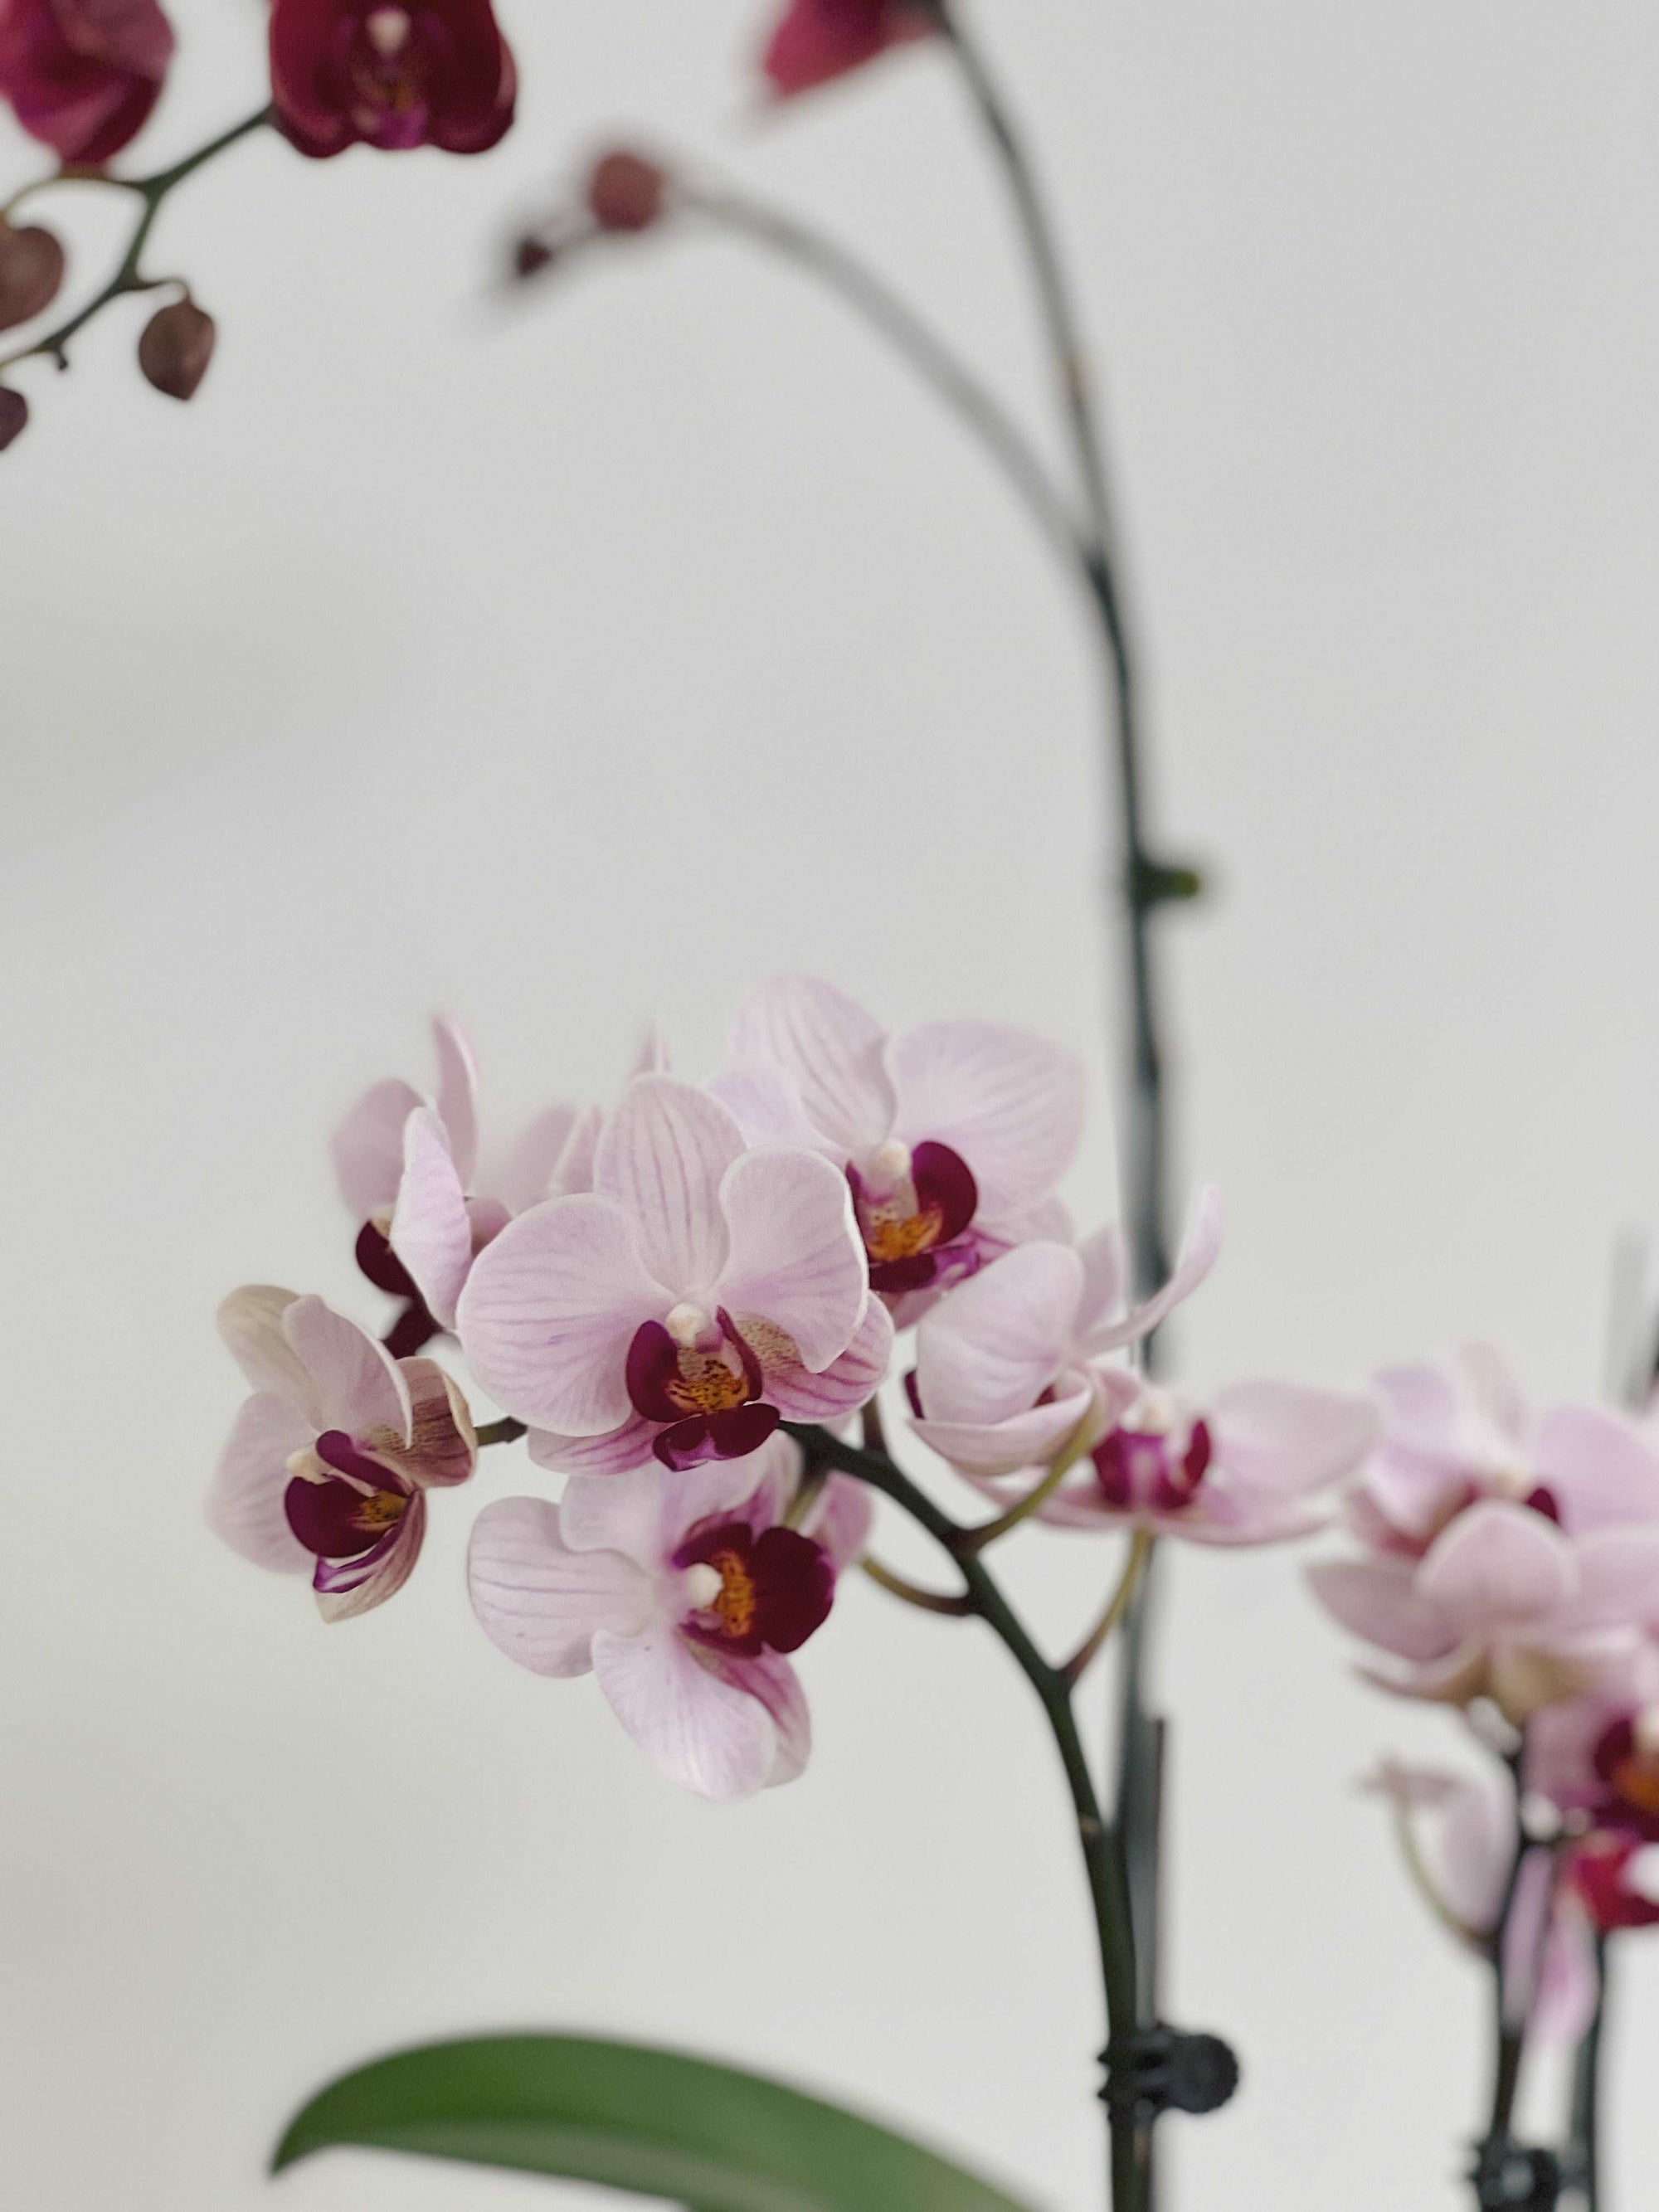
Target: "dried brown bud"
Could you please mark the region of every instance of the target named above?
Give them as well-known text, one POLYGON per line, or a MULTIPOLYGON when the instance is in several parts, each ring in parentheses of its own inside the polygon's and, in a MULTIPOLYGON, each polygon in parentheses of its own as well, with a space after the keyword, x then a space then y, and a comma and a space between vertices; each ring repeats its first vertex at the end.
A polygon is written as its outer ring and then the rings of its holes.
POLYGON ((50 304, 62 285, 66 264, 64 250, 55 234, 38 225, 15 228, 0 220, 0 330, 6 330, 32 319, 50 304))
POLYGON ((515 276, 520 280, 530 279, 551 264, 556 257, 554 248, 541 239, 532 234, 526 234, 516 242, 513 258, 513 268, 515 276))
POLYGON ((0 452, 3 452, 27 427, 29 413, 27 403, 22 394, 9 387, 0 386, 0 452))
POLYGON ((138 362, 143 375, 155 389, 182 402, 191 398, 201 383, 211 360, 216 333, 213 319, 186 299, 161 308, 147 324, 138 343, 138 362))
POLYGON ((590 176, 586 195, 589 211, 602 229, 637 234, 650 228, 662 216, 666 199, 667 179, 661 167, 638 155, 616 150, 599 159, 590 176))

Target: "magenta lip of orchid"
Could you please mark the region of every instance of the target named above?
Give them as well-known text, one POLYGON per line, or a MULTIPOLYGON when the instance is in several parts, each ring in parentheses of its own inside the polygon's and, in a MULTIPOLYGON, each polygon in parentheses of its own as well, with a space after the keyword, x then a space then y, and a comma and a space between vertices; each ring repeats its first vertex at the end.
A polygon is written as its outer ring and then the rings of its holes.
POLYGON ((781 98, 793 97, 830 82, 871 62, 894 47, 937 33, 937 19, 919 0, 792 0, 770 34, 763 58, 763 70, 775 94, 781 98))
POLYGON ((413 1571, 425 1535, 426 1492, 466 1481, 476 1466, 477 1440, 465 1402, 453 1380, 430 1358, 398 1358, 321 1301, 272 1286, 252 1285, 232 1294, 219 1310, 220 1331, 253 1389, 234 1424, 209 1500, 209 1525, 243 1556, 278 1572, 309 1571, 325 1620, 339 1620, 368 1611, 394 1595, 413 1571))

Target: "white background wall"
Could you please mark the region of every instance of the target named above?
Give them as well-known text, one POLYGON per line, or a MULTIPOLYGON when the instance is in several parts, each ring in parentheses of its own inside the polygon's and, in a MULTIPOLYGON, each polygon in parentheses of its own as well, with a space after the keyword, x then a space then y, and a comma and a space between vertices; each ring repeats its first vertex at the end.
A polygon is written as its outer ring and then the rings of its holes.
MULTIPOLYGON (((424 1014, 443 1004, 473 1024, 498 1118, 611 1086, 654 1011, 690 1072, 708 1067, 736 998, 783 964, 830 972, 896 1021, 974 1010, 1046 1028, 1089 1054, 1102 1118, 1072 1193, 1085 1216, 1111 1204, 1103 1014, 1121 1011, 1097 911, 1106 848, 1095 678, 1081 617, 981 461, 834 308, 725 244, 648 246, 514 314, 483 301, 495 238, 579 149, 625 120, 716 153, 877 253, 1031 410, 1048 398, 1003 216, 945 67, 919 53, 757 131, 744 114, 759 0, 512 4, 525 89, 519 130, 489 161, 358 155, 324 166, 258 142, 173 204, 160 236, 222 325, 211 379, 189 410, 151 395, 130 364, 137 314, 98 325, 0 473, 7 1411, 0 1606, 4 2197, 27 2212, 247 2212, 283 2116, 331 2071, 392 2043, 489 2025, 575 2024, 696 2042, 871 2103, 1002 2171, 1054 2212, 1099 2203, 1091 1948, 1055 1775, 1023 1686, 981 1635, 902 1613, 860 1585, 805 1657, 821 1747, 802 1784, 738 1811, 684 1801, 640 1762, 594 1692, 511 1670, 472 1626, 460 1575, 471 1505, 526 1481, 504 1452, 436 1523, 417 1583, 385 1613, 325 1634, 303 1596, 215 1548, 198 1504, 239 1387, 210 1327, 222 1291, 256 1277, 364 1302, 322 1149, 330 1121, 367 1079, 424 1070, 424 1014)), ((1336 9, 1311 0, 985 0, 977 12, 1046 148, 1109 387, 1170 843, 1212 859, 1220 894, 1173 931, 1182 1163, 1225 1187, 1231 1252, 1181 1335, 1195 1379, 1268 1369, 1335 1381, 1476 1331, 1503 1340, 1545 1395, 1597 1387, 1614 1232, 1659 1215, 1655 585, 1659 582, 1659 22, 1642 0, 1412 0, 1336 9)), ((1239 2039, 1248 2082, 1224 2116, 1171 2127, 1176 2209, 1445 2207, 1482 2089, 1480 1980, 1425 1923, 1354 1779, 1383 1747, 1454 1750, 1455 1726, 1363 1690, 1283 1555, 1178 1562, 1161 1674, 1176 1711, 1174 2006, 1239 2039)), ((519 2179, 340 2154, 295 2172, 269 2201, 303 2212, 447 2212, 562 2200, 519 2179)), ((167 158, 261 96, 258 11, 194 0, 174 89, 143 150, 167 158)), ((1633 1946, 1620 2004, 1613 2157, 1622 2212, 1651 2201, 1659 1954, 1633 1946)), ((1086 1616, 1112 1563, 1084 1542, 1035 1537, 1015 1577, 1059 1643, 1086 1616)), ((88 276, 102 210, 59 197, 88 276)))

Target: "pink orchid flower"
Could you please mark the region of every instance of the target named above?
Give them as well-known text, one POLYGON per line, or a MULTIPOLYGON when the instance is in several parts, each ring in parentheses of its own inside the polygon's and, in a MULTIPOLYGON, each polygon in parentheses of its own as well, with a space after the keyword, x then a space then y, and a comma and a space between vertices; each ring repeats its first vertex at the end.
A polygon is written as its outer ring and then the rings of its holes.
POLYGON ((1590 1819, 1596 1826, 1659 1844, 1659 1650, 1648 1643, 1586 1695, 1547 1709, 1534 1717, 1527 1729, 1524 1770, 1527 1786, 1572 1814, 1590 1819))
POLYGON ((1123 1243, 1115 1231, 1103 1231, 1077 1249, 1042 1241, 1020 1247, 992 1264, 921 1322, 912 1391, 918 1436, 1003 1505, 1013 1503, 1036 1472, 1076 1461, 1080 1470, 1038 1510, 1051 1524, 1077 1528, 1138 1527, 1216 1545, 1261 1544, 1308 1534, 1325 1516, 1316 1496, 1357 1466, 1375 1435, 1375 1413, 1364 1398, 1265 1381, 1240 1383, 1218 1394, 1201 1413, 1170 1392, 1152 1389, 1112 1355, 1149 1334, 1206 1278, 1220 1249, 1220 1207, 1215 1192, 1205 1191, 1170 1280, 1146 1304, 1127 1310, 1123 1243))
POLYGON ((603 1127, 594 1156, 592 1193, 554 1198, 516 1218, 477 1258, 459 1304, 459 1330, 473 1372, 498 1402, 532 1428, 532 1456, 572 1474, 618 1474, 655 1458, 672 1468, 753 1453, 784 1418, 835 1419, 869 1399, 886 1371, 892 1325, 870 1291, 846 1179, 816 1153, 769 1146, 750 1150, 737 1121, 720 1103, 683 1080, 656 1074, 636 1078, 603 1127))
POLYGON ((1355 1532, 1376 1551, 1420 1558, 1455 1517, 1477 1499, 1493 1497, 1531 1506, 1575 1534, 1601 1527, 1659 1521, 1659 1448, 1631 1421, 1601 1407, 1569 1404, 1534 1413, 1498 1352, 1485 1345, 1463 1346, 1445 1366, 1424 1363, 1386 1370, 1374 1379, 1383 1416, 1383 1434, 1351 1505, 1355 1532))
POLYGON ((937 15, 920 0, 792 0, 770 36, 763 60, 763 71, 778 97, 790 97, 824 83, 872 60, 890 48, 938 32, 937 15))
POLYGON ((474 1527, 469 1559, 472 1603, 487 1635, 513 1660, 556 1679, 593 1672, 619 1719, 647 1754, 682 1786, 714 1799, 737 1799, 799 1776, 810 1753, 810 1720, 789 1657, 828 1618, 838 1573, 859 1557, 867 1539, 872 1503, 862 1485, 833 1475, 796 1528, 784 1516, 798 1490, 801 1456, 791 1440, 775 1436, 757 1455, 664 1473, 651 1468, 606 1480, 573 1477, 559 1505, 532 1498, 506 1499, 487 1507, 474 1527))
POLYGON ((367 1612, 394 1595, 411 1573, 425 1534, 425 1491, 463 1483, 476 1467, 477 1443, 467 1406, 452 1379, 430 1358, 394 1359, 368 1335, 317 1298, 273 1286, 252 1285, 234 1292, 220 1308, 217 1325, 254 1391, 239 1413, 209 1496, 209 1525, 232 1547, 256 1564, 282 1572, 311 1571, 322 1617, 331 1622, 367 1612))
POLYGON ((433 1024, 439 1074, 436 1099, 428 1100, 406 1082, 394 1078, 373 1085, 346 1116, 334 1136, 332 1149, 341 1194, 361 1226, 356 1249, 357 1263, 368 1279, 407 1305, 386 1341, 394 1356, 414 1352, 441 1329, 453 1329, 456 1302, 474 1255, 514 1216, 550 1195, 587 1188, 599 1115, 562 1103, 534 1120, 490 1173, 479 1176, 478 1074, 470 1043, 459 1026, 441 1016, 433 1024))
POLYGON ((1488 1697, 1517 1726, 1547 1705, 1583 1693, 1632 1659, 1644 1642, 1644 1624, 1659 1612, 1659 1527, 1598 1528, 1570 1536, 1547 1514, 1528 1505, 1487 1498, 1466 1509, 1445 1527, 1420 1559, 1393 1555, 1316 1564, 1309 1571, 1315 1595, 1340 1625, 1391 1655, 1400 1666, 1370 1678, 1404 1696, 1462 1705, 1488 1697))
POLYGON ((830 984, 787 975, 763 985, 739 1012, 731 1033, 728 1070, 711 1085, 751 1135, 814 1147, 846 1172, 868 1257, 871 1284, 903 1327, 990 1258, 1031 1237, 1070 1234, 1054 1189, 1074 1157, 1083 1127, 1085 1086, 1081 1064, 1063 1048, 1017 1030, 982 1022, 933 1022, 890 1038, 863 1009, 830 984))
MULTIPOLYGON (((1515 1850, 1514 1809, 1510 1785, 1501 1774, 1458 1775, 1388 1761, 1371 1785, 1393 1801, 1433 1902, 1444 1920, 1473 1948, 1486 1953, 1504 1909, 1515 1850)), ((1592 1922, 1573 1875, 1579 1847, 1575 1847, 1559 1874, 1547 1846, 1532 1850, 1522 1863, 1510 1915, 1504 1956, 1508 2007, 1540 2041, 1562 2047, 1577 2042, 1595 2014, 1597 1993, 1592 1922)))

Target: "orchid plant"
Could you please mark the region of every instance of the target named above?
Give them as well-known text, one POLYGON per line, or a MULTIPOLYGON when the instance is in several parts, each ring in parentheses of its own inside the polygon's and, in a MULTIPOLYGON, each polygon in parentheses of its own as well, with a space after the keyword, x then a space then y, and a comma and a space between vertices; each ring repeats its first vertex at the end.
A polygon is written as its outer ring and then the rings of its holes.
MULTIPOLYGON (((757 45, 758 82, 781 105, 901 52, 953 68, 983 129, 1028 253, 1069 455, 1059 476, 969 363, 875 270, 814 224, 690 165, 615 148, 516 234, 507 281, 538 285, 579 254, 650 234, 723 228, 827 285, 956 413, 1042 530, 1098 641, 1117 812, 1127 1026, 1126 1186, 1105 1226, 1079 1235, 1061 1195, 1091 1107, 1079 1061, 1066 1047, 985 1020, 941 1018, 895 1035, 836 984, 793 975, 760 981, 733 1013, 725 1063, 692 1079, 654 1037, 608 1102, 555 1101, 508 1145, 486 1147, 472 1048, 454 1022, 436 1022, 434 1085, 379 1082, 337 1127, 332 1159, 362 1276, 390 1307, 357 1319, 271 1285, 233 1291, 219 1327, 247 1382, 208 1501, 211 1528, 249 1562, 309 1581, 325 1623, 374 1613, 418 1571, 428 1509, 452 1513, 483 1450, 523 1447, 526 1491, 477 1515, 468 1554, 471 1609, 505 1659, 558 1683, 587 1674, 665 1784, 731 1802, 796 1780, 811 1758, 808 1644, 834 1629, 839 1579, 856 1572, 939 1620, 981 1622, 1026 1679, 1067 1783, 1103 1998, 1111 2205, 1152 2212, 1159 2119, 1224 2104, 1239 2078, 1231 2045, 1166 2020, 1159 1985, 1162 1771, 1171 1739, 1144 1693, 1159 1549, 1284 1545, 1338 1532, 1308 1581, 1382 1689, 1457 1716, 1474 1759, 1455 1771, 1384 1764, 1376 1780, 1428 1905, 1492 1978, 1492 2096, 1469 2174, 1479 2206, 1596 2208, 1602 2008, 1615 1936, 1659 1921, 1659 1467, 1650 1345, 1624 1405, 1532 1408, 1496 1352, 1382 1371, 1362 1391, 1250 1376, 1198 1399, 1167 1382, 1164 1326, 1219 1261, 1220 1199, 1200 1188, 1173 1263, 1158 921, 1202 885, 1151 842, 1141 731, 1098 409, 1054 228, 1025 143, 957 0, 789 0, 757 45), (996 1556, 1030 1524, 1103 1546, 1096 1614, 1066 1644, 1010 1603, 996 1556), (1553 2148, 1517 2136, 1517 2096, 1528 2051, 1554 2042, 1573 2051, 1571 2110, 1553 2148), (1074 1694, 1107 1657, 1118 1683, 1111 1771, 1082 1741, 1074 1694), (878 1512, 908 1516, 939 1551, 939 1579, 918 1584, 883 1562, 878 1512)), ((25 333, 0 363, 0 449, 29 419, 15 368, 50 358, 128 294, 170 291, 138 338, 140 369, 158 391, 187 400, 208 369, 215 327, 183 278, 148 274, 150 234, 170 193, 261 127, 317 160, 351 147, 483 153, 513 123, 515 64, 486 0, 271 0, 269 104, 160 172, 112 172, 163 93, 174 36, 157 0, 0 0, 0 96, 58 163, 0 209, 0 327, 25 333), (103 287, 48 329, 68 262, 54 231, 13 217, 35 191, 66 181, 130 193, 138 204, 125 252, 103 287)), ((552 2035, 474 2039, 381 2059, 326 2088, 292 2124, 276 2162, 353 2142, 593 2180, 715 2212, 1018 2212, 1012 2197, 907 2138, 763 2078, 688 2055, 552 2035)))

